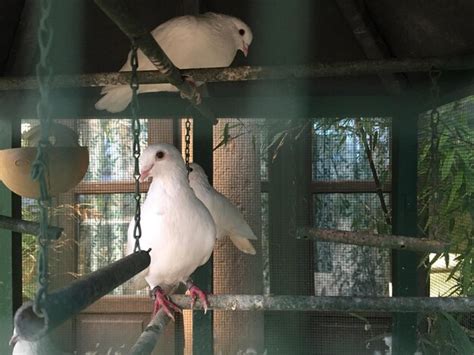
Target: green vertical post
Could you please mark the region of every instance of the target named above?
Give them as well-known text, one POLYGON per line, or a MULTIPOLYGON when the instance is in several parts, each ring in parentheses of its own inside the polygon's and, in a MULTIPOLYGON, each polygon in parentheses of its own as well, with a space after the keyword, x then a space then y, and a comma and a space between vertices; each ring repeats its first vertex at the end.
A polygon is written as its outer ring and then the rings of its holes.
MULTIPOLYGON (((21 304, 21 239, 20 235, 4 229, 0 229, 0 354, 7 354, 11 352, 8 343, 12 335, 13 327, 13 316, 15 311, 21 304)), ((19 146, 19 122, 4 119, 0 117, 0 149, 5 149, 19 146)), ((0 183, 0 214, 19 218, 21 213, 20 205, 20 198, 12 193, 3 183, 0 183)), ((9 168, 0 166, 0 170, 9 168)))
MULTIPOLYGON (((308 129, 297 139, 293 137, 288 137, 285 144, 280 147, 269 167, 269 238, 270 293, 276 295, 314 295, 314 279, 311 241, 297 240, 295 234, 295 227, 310 224, 309 208, 311 199, 310 186, 311 178, 310 134, 312 130, 308 129)), ((265 311, 264 316, 264 324, 265 348, 271 354, 309 354, 315 351, 311 347, 314 336, 311 325, 311 313, 265 311)), ((301 124, 305 121, 296 121, 295 124, 301 124)), ((276 152, 270 152, 271 157, 276 152)))
MULTIPOLYGON (((200 164, 208 176, 212 185, 213 169, 213 126, 211 122, 203 117, 196 115, 193 121, 193 160, 200 164)), ((214 349, 213 338, 213 311, 208 311, 206 315, 201 311, 193 311, 193 354, 212 354, 214 349)), ((213 264, 211 255, 210 260, 204 265, 197 269, 192 276, 193 281, 204 291, 208 293, 213 293, 213 264)))
MULTIPOLYGON (((400 235, 417 236, 417 147, 418 115, 409 111, 404 111, 394 118, 392 124, 393 144, 392 148, 393 156, 392 160, 393 208, 393 220, 392 233, 400 235)), ((417 296, 419 288, 418 269, 419 257, 415 252, 401 251, 394 251, 392 255, 392 270, 393 296, 417 296)), ((417 314, 411 314, 393 313, 393 354, 412 354, 416 351, 417 339, 417 314)))

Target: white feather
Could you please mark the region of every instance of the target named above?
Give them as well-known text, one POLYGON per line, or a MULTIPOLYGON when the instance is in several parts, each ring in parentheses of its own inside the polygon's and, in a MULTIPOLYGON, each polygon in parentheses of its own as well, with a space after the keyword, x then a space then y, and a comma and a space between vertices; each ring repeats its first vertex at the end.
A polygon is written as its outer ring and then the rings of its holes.
MULTIPOLYGON (((140 240, 141 248, 145 250, 151 248, 151 263, 149 268, 139 276, 145 279, 150 289, 159 286, 168 291, 181 282, 185 282, 198 266, 202 265, 209 259, 214 246, 216 234, 215 224, 209 212, 202 202, 196 197, 187 180, 187 174, 183 159, 175 147, 168 144, 156 144, 148 147, 143 153, 140 162, 142 170, 148 170, 150 175, 153 179, 146 198, 141 210, 141 220, 142 236, 140 240), (164 152, 164 157, 160 159, 156 158, 156 152, 164 152)), ((135 240, 133 236, 134 223, 132 219, 129 228, 127 249, 130 254, 133 250, 135 240)))
POLYGON ((209 184, 208 179, 203 169, 196 162, 189 165, 192 169, 189 176, 190 184, 196 195, 205 205, 210 212, 216 224, 218 239, 229 237, 236 247, 244 253, 255 255, 256 251, 252 244, 249 240, 256 240, 257 238, 247 223, 239 210, 223 195, 218 192, 209 184))
MULTIPOLYGON (((251 31, 246 24, 236 18, 221 14, 207 13, 202 15, 192 16, 191 15, 178 17, 171 19, 157 27, 151 32, 154 38, 176 67, 182 69, 199 68, 226 67, 231 64, 238 50, 243 50, 243 44, 248 47, 253 39, 251 31), (239 33, 240 29, 244 29, 244 36, 239 33)), ((96 109, 117 112, 123 111, 131 101, 131 90, 128 85, 104 87, 101 93, 105 95, 95 105, 96 109)), ((163 91, 177 91, 176 87, 170 84, 144 84, 139 87, 139 93, 163 91)), ((156 68, 139 49, 138 56, 139 70, 156 70, 156 68)), ((127 61, 119 71, 131 71, 130 61, 130 52, 127 61)))

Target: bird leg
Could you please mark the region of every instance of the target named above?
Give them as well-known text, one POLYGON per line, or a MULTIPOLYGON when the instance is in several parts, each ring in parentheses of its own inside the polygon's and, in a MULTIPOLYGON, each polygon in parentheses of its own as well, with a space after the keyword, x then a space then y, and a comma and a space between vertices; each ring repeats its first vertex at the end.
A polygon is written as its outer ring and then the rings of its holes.
POLYGON ((195 302, 197 298, 198 297, 203 307, 205 315, 207 312, 207 310, 209 306, 209 302, 208 302, 206 293, 199 288, 195 285, 194 284, 190 278, 186 283, 187 290, 185 294, 191 297, 191 309, 193 309, 195 302))
POLYGON ((181 313, 183 311, 177 305, 170 300, 164 292, 162 288, 157 286, 150 291, 151 295, 154 300, 153 317, 155 316, 158 311, 162 308, 169 317, 174 321, 175 319, 172 311, 181 313))
POLYGON ((14 334, 11 338, 9 342, 9 346, 12 347, 16 346, 15 345, 18 341, 18 335, 14 334))

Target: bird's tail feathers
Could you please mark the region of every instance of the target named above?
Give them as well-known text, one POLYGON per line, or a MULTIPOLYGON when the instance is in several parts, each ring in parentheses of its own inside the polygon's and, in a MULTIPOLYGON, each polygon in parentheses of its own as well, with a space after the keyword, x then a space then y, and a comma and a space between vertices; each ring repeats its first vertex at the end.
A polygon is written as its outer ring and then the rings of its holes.
POLYGON ((250 241, 246 238, 242 236, 238 235, 232 235, 231 234, 230 239, 235 246, 241 251, 247 254, 255 255, 256 251, 254 247, 250 241))
POLYGON ((96 110, 107 110, 108 112, 115 113, 125 110, 131 101, 132 97, 132 92, 129 86, 123 85, 118 86, 107 86, 102 89, 102 93, 105 94, 95 105, 96 110))

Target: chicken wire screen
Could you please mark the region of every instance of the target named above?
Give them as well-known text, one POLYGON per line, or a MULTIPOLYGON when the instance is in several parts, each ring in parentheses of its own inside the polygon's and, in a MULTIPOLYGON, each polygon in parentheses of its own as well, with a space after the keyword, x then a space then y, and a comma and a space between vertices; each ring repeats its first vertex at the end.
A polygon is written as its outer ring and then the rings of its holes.
MULTIPOLYGON (((59 284, 96 270, 124 256, 127 229, 134 212, 130 124, 128 120, 111 119, 63 121, 78 132, 81 145, 90 147, 90 166, 84 180, 71 192, 55 200, 55 222, 71 234, 64 239, 72 243, 67 252, 61 250, 61 244, 54 247, 59 250, 51 257, 59 260, 66 255, 73 257, 68 263, 60 262, 50 277, 59 284)), ((269 176, 268 170, 275 153, 274 135, 269 137, 268 121, 251 119, 222 119, 214 129, 214 186, 237 206, 259 239, 253 243, 258 255, 246 255, 236 249, 229 240, 218 241, 214 253, 214 293, 254 294, 269 293, 271 280, 268 248, 272 238, 269 234, 269 202, 267 185, 269 176)), ((315 247, 314 271, 316 280, 318 274, 325 274, 328 279, 316 281, 314 293, 340 294, 368 294, 385 292, 383 267, 364 271, 348 269, 342 277, 343 266, 337 264, 343 253, 338 247, 321 244, 315 247), (346 283, 343 278, 349 279, 356 274, 360 275, 361 285, 340 289, 346 283), (374 270, 379 274, 376 281, 369 279, 374 270), (318 265, 332 265, 323 271, 318 265), (335 274, 341 285, 334 286, 335 274), (322 254, 325 247, 330 254, 322 254)), ((265 349, 263 328, 265 320, 262 312, 234 312, 216 311, 214 317, 215 353, 264 353, 265 349), (236 328, 241 336, 235 337, 236 328)), ((357 220, 357 204, 363 204, 365 211, 373 208, 374 214, 359 223, 361 228, 373 227, 376 219, 377 202, 376 195, 367 194, 314 194, 312 207, 316 224, 340 227, 342 222, 344 229, 358 228, 352 221, 357 220)), ((306 154, 313 157, 314 181, 318 180, 318 161, 325 161, 324 154, 347 160, 344 179, 350 180, 356 176, 365 181, 370 179, 360 146, 350 138, 342 145, 325 143, 320 147, 322 135, 330 136, 330 127, 318 131, 316 119, 312 132, 311 144, 306 154), (360 159, 360 173, 350 171, 351 160, 360 159)), ((364 323, 355 318, 330 314, 315 314, 305 333, 306 335, 331 333, 331 327, 338 327, 341 333, 355 326, 364 333, 364 323)), ((142 120, 142 146, 159 141, 173 142, 172 126, 168 122, 161 126, 154 120, 142 120)), ((26 237, 24 263, 24 296, 30 298, 34 291, 34 264, 26 237)), ((136 292, 125 283, 108 296, 139 297, 147 301, 147 291, 136 292)), ((184 322, 185 334, 185 353, 191 353, 192 336, 190 312, 185 312, 184 322)), ((354 248, 354 258, 360 261, 377 254, 370 248, 354 248)), ((331 346, 334 340, 318 336, 313 343, 315 351, 331 346)), ((98 344, 98 350, 125 349, 118 336, 116 344, 98 344)), ((23 213, 34 211, 34 201, 23 199, 23 213)), ((77 349, 88 349, 77 336, 71 342, 77 349)), ((340 173, 334 175, 325 167, 327 180, 341 178, 340 173)), ((121 311, 117 307, 106 313, 108 317, 116 317, 121 311)), ((38 122, 25 120, 22 128, 26 130, 38 122)), ((366 341, 358 341, 358 348, 366 348, 366 341)), ((375 326, 366 338, 374 336, 375 326)), ((79 321, 76 326, 80 328, 84 325, 79 321)), ((83 329, 75 334, 85 334, 83 329)), ((119 305, 126 305, 125 298, 119 305)), ((377 256, 385 262, 382 254, 377 256)), ((295 275, 283 275, 290 278, 295 275)))
MULTIPOLYGON (((273 120, 241 119, 222 119, 214 129, 214 186, 238 207, 258 238, 253 244, 258 253, 255 257, 241 253, 227 240, 217 242, 214 254, 214 292, 233 294, 269 294, 272 288, 271 261, 272 228, 270 188, 271 166, 282 144, 299 145, 302 131, 310 133, 301 159, 307 162, 311 183, 308 209, 312 225, 321 228, 388 233, 391 210, 391 121, 387 118, 352 118, 336 119, 320 118, 292 131, 286 126, 273 120), (377 194, 373 174, 379 178, 384 194, 377 194), (374 168, 368 163, 367 148, 371 153, 374 168)), ((122 119, 61 121, 79 132, 80 144, 89 146, 91 163, 83 182, 71 192, 63 195, 54 201, 53 223, 65 228, 66 236, 53 248, 52 285, 66 284, 76 277, 90 272, 121 258, 125 253, 126 230, 134 212, 130 122, 122 119)), ((390 252, 377 249, 314 241, 311 254, 312 262, 303 272, 312 275, 314 286, 310 294, 332 296, 386 296, 390 294, 390 252)), ((346 314, 334 312, 310 312, 291 316, 303 329, 287 324, 288 335, 300 339, 305 338, 305 345, 296 345, 294 353, 343 354, 384 352, 387 348, 385 341, 390 331, 390 315, 376 313, 346 314)), ((237 353, 246 354, 268 352, 267 345, 278 344, 278 335, 265 333, 264 329, 272 319, 261 312, 232 312, 216 311, 214 318, 215 354, 237 353)), ((125 284, 109 294, 110 305, 103 306, 101 317, 105 319, 146 324, 152 306, 145 291, 137 292, 125 284), (130 296, 142 301, 130 307, 130 296)), ((62 340, 65 349, 89 349, 89 345, 101 350, 123 351, 132 344, 124 344, 119 334, 108 344, 84 344, 80 336, 87 325, 94 324, 97 314, 84 314, 76 323, 70 341, 62 340)), ((178 144, 177 138, 184 132, 174 132, 171 120, 150 120, 142 120, 142 146, 161 141, 178 144)), ((23 237, 23 289, 25 298, 31 298, 35 289, 35 248, 32 237, 23 237)), ((184 312, 184 350, 186 354, 192 353, 191 312, 184 312)), ((23 199, 23 214, 35 220, 35 201, 23 199)), ((174 341, 164 341, 154 353, 167 353, 176 347, 174 341)), ((290 279, 300 276, 290 268, 280 277, 290 279)), ((26 130, 37 122, 24 119, 21 129, 26 130)), ((296 243, 294 236, 288 234, 286 243, 296 243)), ((175 337, 173 329, 165 335, 170 339, 175 337)), ((298 255, 290 255, 287 262, 298 259, 298 255)), ((420 141, 424 137, 420 128, 420 141)), ((100 341, 98 334, 93 341, 100 341)))
MULTIPOLYGON (((453 253, 430 254, 425 262, 430 266, 429 281, 429 292, 431 296, 472 296, 474 292, 473 232, 473 220, 474 182, 473 175, 474 157, 473 153, 474 113, 474 97, 472 96, 439 107, 435 111, 431 110, 419 116, 418 125, 418 217, 421 233, 424 237, 450 243, 453 253)), ((422 337, 422 350, 427 353, 472 353, 474 318, 472 313, 455 315, 435 314, 429 315, 430 331, 422 337)))

